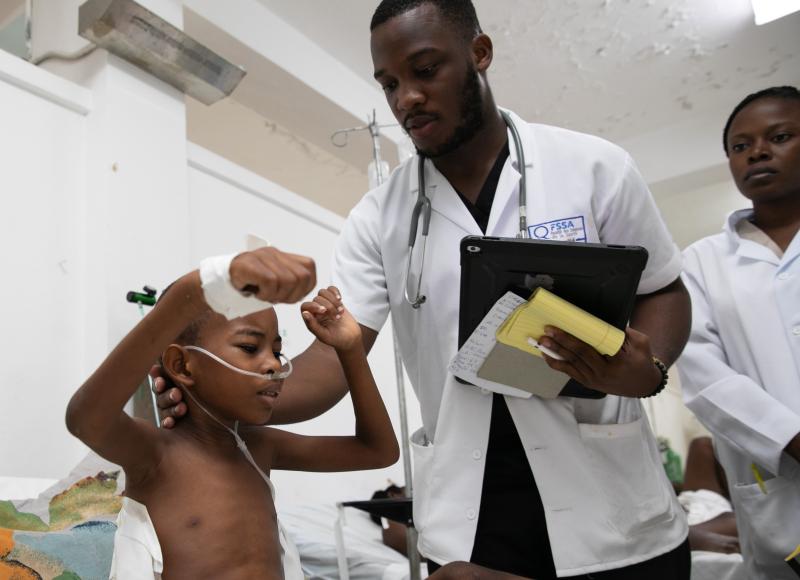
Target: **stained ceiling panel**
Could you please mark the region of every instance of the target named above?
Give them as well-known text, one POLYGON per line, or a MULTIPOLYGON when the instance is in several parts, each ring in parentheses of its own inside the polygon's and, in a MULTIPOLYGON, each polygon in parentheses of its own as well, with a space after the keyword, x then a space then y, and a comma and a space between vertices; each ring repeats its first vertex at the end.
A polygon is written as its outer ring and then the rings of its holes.
MULTIPOLYGON (((495 43, 495 59, 489 77, 499 103, 515 110, 528 119, 564 126, 620 140, 685 121, 703 112, 726 112, 748 92, 777 84, 800 84, 800 12, 763 26, 755 26, 749 0, 475 0, 475 4, 483 26, 495 43)), ((369 20, 376 4, 375 0, 335 0, 320 18, 320 0, 260 0, 265 6, 366 79, 371 80, 372 69, 369 51, 369 20)))

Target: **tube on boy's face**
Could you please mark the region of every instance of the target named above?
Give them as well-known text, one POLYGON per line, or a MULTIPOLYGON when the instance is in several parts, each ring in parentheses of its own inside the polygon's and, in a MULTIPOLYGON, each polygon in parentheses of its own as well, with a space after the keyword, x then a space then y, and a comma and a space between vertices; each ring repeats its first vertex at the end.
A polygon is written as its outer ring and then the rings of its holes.
POLYGON ((176 343, 166 349, 163 356, 165 370, 176 385, 180 386, 193 402, 210 415, 231 424, 237 420, 245 424, 258 425, 265 424, 270 419, 282 387, 282 382, 291 372, 291 363, 280 355, 282 342, 278 332, 278 322, 274 309, 269 309, 231 320, 215 313, 210 313, 197 320, 176 339, 176 343))
POLYGON ((233 371, 237 372, 241 374, 269 381, 282 380, 290 376, 293 369, 291 361, 281 353, 275 353, 276 358, 281 359, 281 370, 277 371, 270 370, 264 373, 250 371, 239 368, 229 363, 218 356, 201 347, 194 345, 189 345, 184 347, 188 350, 193 350, 205 354, 212 359, 233 371))

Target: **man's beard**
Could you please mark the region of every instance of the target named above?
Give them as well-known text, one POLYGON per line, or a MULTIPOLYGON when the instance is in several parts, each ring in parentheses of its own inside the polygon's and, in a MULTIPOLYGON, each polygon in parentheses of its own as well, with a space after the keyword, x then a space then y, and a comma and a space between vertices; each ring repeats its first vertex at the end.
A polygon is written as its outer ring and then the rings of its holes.
POLYGON ((453 152, 476 135, 483 125, 484 120, 483 107, 483 102, 478 75, 473 66, 469 63, 463 88, 460 109, 461 124, 456 127, 452 134, 446 141, 436 148, 431 150, 423 150, 416 148, 418 154, 430 158, 436 158, 453 152))

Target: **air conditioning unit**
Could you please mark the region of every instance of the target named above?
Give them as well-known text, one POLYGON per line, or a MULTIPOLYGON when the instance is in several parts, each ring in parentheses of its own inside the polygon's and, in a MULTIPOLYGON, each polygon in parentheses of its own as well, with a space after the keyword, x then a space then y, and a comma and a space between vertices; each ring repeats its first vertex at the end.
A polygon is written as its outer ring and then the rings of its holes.
POLYGON ((133 0, 89 0, 80 6, 78 33, 82 37, 141 68, 167 83, 207 105, 211 104, 231 94, 246 73, 244 69, 231 63, 160 17, 133 0))

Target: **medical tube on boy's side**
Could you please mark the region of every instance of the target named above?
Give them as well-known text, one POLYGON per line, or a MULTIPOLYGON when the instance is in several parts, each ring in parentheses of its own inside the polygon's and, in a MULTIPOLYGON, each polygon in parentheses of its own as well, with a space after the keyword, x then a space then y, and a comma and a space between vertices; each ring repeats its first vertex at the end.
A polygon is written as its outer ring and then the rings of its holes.
POLYGON ((622 346, 625 338, 625 332, 587 312, 543 288, 537 288, 528 302, 520 306, 499 329, 497 333, 498 341, 538 356, 542 356, 540 350, 528 342, 529 338, 537 339, 543 335, 545 326, 556 327, 572 335, 596 349, 600 354, 614 356, 622 346))

